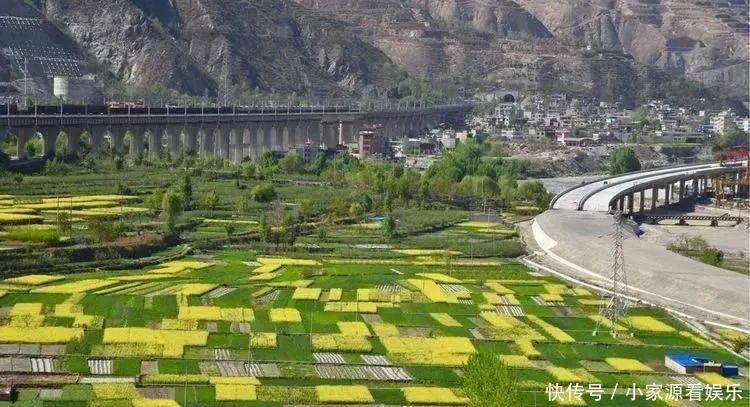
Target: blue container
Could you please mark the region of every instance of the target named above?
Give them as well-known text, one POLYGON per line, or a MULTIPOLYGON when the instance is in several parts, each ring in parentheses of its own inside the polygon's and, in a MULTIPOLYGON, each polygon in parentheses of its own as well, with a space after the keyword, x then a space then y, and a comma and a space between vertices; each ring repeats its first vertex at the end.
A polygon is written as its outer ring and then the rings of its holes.
POLYGON ((739 370, 738 366, 734 365, 723 365, 722 368, 722 376, 727 377, 735 377, 739 376, 739 370))

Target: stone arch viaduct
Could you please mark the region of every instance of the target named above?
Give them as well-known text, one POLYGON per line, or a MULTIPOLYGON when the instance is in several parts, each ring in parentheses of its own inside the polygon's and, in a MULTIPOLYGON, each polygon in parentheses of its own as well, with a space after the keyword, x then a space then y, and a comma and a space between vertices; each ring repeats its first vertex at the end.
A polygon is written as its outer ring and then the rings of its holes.
POLYGON ((25 145, 33 136, 41 137, 45 156, 55 156, 57 140, 61 133, 66 133, 65 151, 70 155, 80 149, 82 135, 88 134, 91 151, 98 152, 113 150, 120 154, 157 156, 167 150, 172 154, 191 153, 204 157, 216 157, 238 162, 244 159, 256 159, 265 151, 294 149, 308 142, 332 147, 341 142, 351 142, 365 125, 383 125, 386 137, 401 138, 416 134, 424 128, 431 128, 445 122, 463 122, 473 107, 470 103, 446 105, 389 111, 339 111, 334 108, 306 109, 285 108, 283 112, 244 113, 226 112, 211 114, 180 114, 172 109, 164 109, 156 114, 40 114, 32 111, 26 114, 0 112, 0 142, 11 135, 17 138, 17 159, 28 159, 25 145))

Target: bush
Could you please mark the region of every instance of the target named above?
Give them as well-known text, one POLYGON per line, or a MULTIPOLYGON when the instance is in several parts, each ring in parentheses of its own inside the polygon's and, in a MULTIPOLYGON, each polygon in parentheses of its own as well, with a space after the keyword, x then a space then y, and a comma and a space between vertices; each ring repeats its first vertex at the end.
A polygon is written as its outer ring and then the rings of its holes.
POLYGON ((701 252, 701 261, 706 264, 717 266, 721 263, 724 255, 722 251, 712 247, 706 249, 701 252))
POLYGON ((264 203, 270 202, 276 199, 277 195, 276 191, 272 185, 268 183, 261 183, 252 188, 250 192, 250 199, 255 202, 264 203))

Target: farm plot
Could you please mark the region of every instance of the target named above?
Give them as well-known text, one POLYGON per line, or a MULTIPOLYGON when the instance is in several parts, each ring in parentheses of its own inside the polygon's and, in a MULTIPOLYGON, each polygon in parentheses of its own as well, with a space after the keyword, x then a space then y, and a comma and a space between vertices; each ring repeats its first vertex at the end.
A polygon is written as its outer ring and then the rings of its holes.
MULTIPOLYGON (((323 258, 239 255, 237 251, 221 250, 199 258, 184 258, 126 274, 134 280, 122 280, 123 272, 97 271, 60 277, 43 273, 4 281, 11 289, 0 298, 3 320, 0 324, 0 370, 35 375, 70 373, 85 376, 87 384, 39 386, 61 390, 60 397, 34 400, 41 407, 57 407, 54 401, 101 405, 155 406, 222 405, 264 406, 374 403, 388 405, 465 405, 467 401, 460 387, 461 370, 474 353, 491 354, 508 365, 528 403, 549 406, 544 390, 549 383, 600 384, 606 393, 627 383, 729 384, 712 375, 674 375, 664 367, 664 356, 670 353, 698 354, 747 368, 747 363, 715 346, 666 314, 649 309, 632 308, 630 318, 617 329, 633 326, 633 336, 591 335, 596 324, 613 326, 580 300, 602 300, 552 278, 531 275, 508 260, 492 260, 505 266, 452 263, 449 267, 434 265, 423 257, 462 256, 439 248, 401 248, 383 255, 399 258, 400 265, 365 263, 327 253, 323 258), (253 278, 272 275, 271 281, 253 278)), ((502 234, 474 230, 500 226, 460 226, 469 233, 502 234)), ((622 406, 620 398, 597 404, 584 398, 588 405, 622 406)), ((736 380, 747 394, 745 378, 736 380)))

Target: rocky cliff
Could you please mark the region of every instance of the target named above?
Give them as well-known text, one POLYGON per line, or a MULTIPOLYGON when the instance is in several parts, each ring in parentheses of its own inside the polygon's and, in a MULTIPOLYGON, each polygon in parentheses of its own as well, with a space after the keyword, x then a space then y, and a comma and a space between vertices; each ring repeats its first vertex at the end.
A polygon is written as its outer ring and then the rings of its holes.
MULTIPOLYGON (((676 74, 722 86, 728 92, 744 97, 750 82, 748 78, 750 54, 748 47, 747 0, 705 1, 689 0, 191 0, 45 0, 38 16, 54 22, 76 45, 98 71, 108 72, 113 84, 120 84, 123 91, 162 91, 167 88, 190 94, 237 92, 253 88, 324 96, 343 95, 386 88, 403 79, 404 71, 448 90, 466 89, 470 91, 503 88, 518 90, 571 91, 610 98, 633 100, 676 74)), ((32 13, 22 0, 0 0, 1 14, 32 13)))

